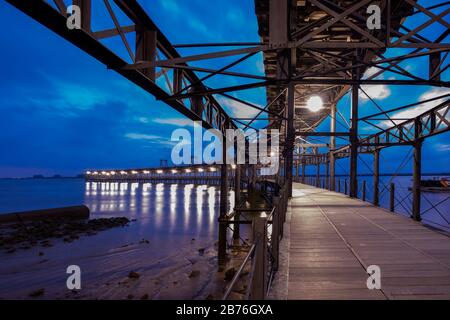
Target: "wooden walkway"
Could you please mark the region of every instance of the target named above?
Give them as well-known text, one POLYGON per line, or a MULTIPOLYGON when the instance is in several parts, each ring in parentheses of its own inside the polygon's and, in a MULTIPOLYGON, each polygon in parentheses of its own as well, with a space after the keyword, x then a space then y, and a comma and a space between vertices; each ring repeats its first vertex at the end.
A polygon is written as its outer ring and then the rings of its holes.
POLYGON ((430 229, 406 217, 396 215, 358 200, 351 199, 344 195, 295 183, 293 198, 291 204, 289 255, 287 265, 287 299, 450 299, 450 237, 430 229), (378 265, 381 269, 381 290, 368 290, 366 283, 368 276, 365 269, 370 265, 378 265))

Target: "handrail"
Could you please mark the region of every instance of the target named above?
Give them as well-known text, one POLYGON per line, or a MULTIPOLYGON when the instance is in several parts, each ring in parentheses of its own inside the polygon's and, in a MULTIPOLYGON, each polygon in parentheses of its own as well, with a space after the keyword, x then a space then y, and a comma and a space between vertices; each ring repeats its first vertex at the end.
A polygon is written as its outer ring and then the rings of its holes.
POLYGON ((266 298, 269 291, 269 287, 278 268, 279 248, 279 242, 283 235, 283 226, 286 216, 286 208, 288 199, 285 186, 278 186, 278 192, 274 193, 270 203, 272 204, 271 208, 251 209, 236 208, 231 215, 231 216, 239 212, 260 212, 265 211, 269 213, 266 216, 249 220, 231 221, 227 219, 227 223, 233 224, 252 223, 255 241, 226 290, 223 298, 224 300, 228 298, 239 277, 251 258, 252 264, 249 282, 244 299, 262 299, 266 298), (265 258, 269 256, 269 261, 265 258), (269 225, 273 226, 269 229, 269 225))
MULTIPOLYGON (((253 261, 253 257, 257 243, 260 239, 258 239, 251 247, 243 262, 240 266, 238 270, 235 274, 226 291, 222 299, 222 300, 226 300, 229 296, 238 278, 241 274, 244 268, 248 262, 251 256, 253 261)), ((250 290, 251 285, 249 286, 248 286, 247 290, 250 290)), ((252 280, 252 273, 250 273, 250 277, 252 280)), ((252 268, 253 270, 253 265, 252 268)))

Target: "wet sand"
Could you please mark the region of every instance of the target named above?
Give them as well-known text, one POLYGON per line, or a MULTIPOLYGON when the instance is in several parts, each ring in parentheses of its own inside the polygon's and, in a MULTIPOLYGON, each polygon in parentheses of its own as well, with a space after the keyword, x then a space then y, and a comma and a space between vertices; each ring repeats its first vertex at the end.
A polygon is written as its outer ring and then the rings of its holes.
MULTIPOLYGON (((221 298, 228 281, 224 280, 226 272, 230 266, 218 273, 216 248, 217 230, 218 190, 213 187, 188 185, 114 184, 82 184, 76 186, 84 189, 84 202, 91 210, 91 218, 127 217, 131 221, 128 226, 114 228, 97 232, 90 235, 82 234, 71 242, 64 241, 65 236, 50 240, 52 247, 39 243, 26 249, 19 249, 11 253, 0 249, 0 299, 217 299, 221 298), (69 276, 66 272, 68 265, 78 265, 81 269, 81 290, 73 292, 66 287, 66 281, 69 276), (128 277, 133 272, 134 277, 128 277)), ((43 180, 45 195, 50 191, 55 193, 62 188, 59 184, 51 187, 43 180)), ((243 253, 232 259, 231 265, 239 265, 243 253)), ((234 207, 232 191, 230 192, 230 208, 234 207)), ((239 284, 235 290, 244 291, 244 284, 239 284)), ((232 298, 241 298, 241 294, 233 293, 232 298)), ((245 230, 244 225, 242 229, 244 239, 245 230)), ((35 193, 39 193, 39 189, 34 188, 35 193)))

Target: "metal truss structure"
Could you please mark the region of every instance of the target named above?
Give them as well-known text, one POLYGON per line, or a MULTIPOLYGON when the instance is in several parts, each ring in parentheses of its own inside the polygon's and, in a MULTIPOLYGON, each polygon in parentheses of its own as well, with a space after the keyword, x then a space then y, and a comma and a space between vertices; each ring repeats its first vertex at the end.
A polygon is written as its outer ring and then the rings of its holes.
POLYGON ((168 100, 175 93, 187 91, 192 92, 196 90, 207 90, 207 88, 198 77, 193 70, 184 63, 179 64, 176 72, 170 72, 160 67, 163 61, 181 59, 180 55, 175 48, 142 8, 137 1, 121 0, 114 0, 114 8, 110 1, 104 0, 106 10, 102 14, 110 16, 115 27, 111 29, 93 31, 91 25, 95 23, 91 0, 74 0, 73 4, 80 7, 82 20, 81 29, 70 30, 67 26, 67 4, 63 0, 49 1, 40 0, 35 1, 12 0, 8 2, 42 24, 58 34, 96 59, 159 99, 166 100, 167 104, 193 121, 201 121, 203 127, 217 129, 224 133, 226 129, 236 127, 231 119, 212 95, 197 95, 182 99, 168 100), (116 36, 120 37, 129 55, 128 60, 102 43, 102 40, 116 36), (124 26, 120 24, 118 20, 119 10, 131 20, 133 24, 124 26), (151 66, 135 69, 129 66, 144 61, 151 61, 151 66), (125 36, 129 33, 135 33, 135 47, 133 48, 125 36), (157 82, 158 78, 165 78, 162 83, 157 82))
MULTIPOLYGON (((420 220, 420 189, 421 145, 423 140, 431 136, 448 131, 450 120, 448 100, 412 119, 393 119, 390 114, 419 104, 448 98, 450 94, 385 111, 365 92, 362 86, 373 85, 422 85, 450 88, 450 82, 442 77, 449 68, 450 2, 427 6, 413 0, 254 0, 261 42, 204 43, 172 44, 146 13, 137 0, 103 0, 106 15, 110 17, 114 26, 110 29, 92 31, 92 0, 76 0, 72 2, 60 0, 6 0, 11 4, 62 37, 192 120, 202 121, 204 127, 218 129, 223 133, 228 128, 251 128, 262 115, 268 120, 267 128, 281 130, 283 151, 279 161, 285 165, 278 176, 279 182, 287 184, 286 192, 290 195, 295 160, 304 166, 326 164, 330 179, 330 189, 334 191, 335 163, 337 158, 350 157, 350 197, 357 197, 358 153, 374 153, 375 190, 378 186, 379 151, 383 148, 400 145, 414 146, 413 218, 420 220), (255 117, 246 119, 230 117, 221 106, 217 97, 233 100, 244 107, 259 110, 255 117), (231 69, 258 53, 263 53, 265 75, 237 72, 231 69), (237 97, 234 93, 260 87, 266 88, 267 103, 264 107, 237 97), (82 29, 70 31, 66 25, 66 6, 73 3, 82 9, 82 29), (381 111, 363 118, 359 117, 359 95, 362 91, 381 111), (211 78, 220 76, 249 81, 237 85, 212 88, 206 84, 211 78), (234 61, 218 69, 194 66, 188 63, 234 57, 234 61), (348 123, 337 109, 337 104, 349 90, 351 94, 351 115, 348 123), (105 45, 101 40, 119 36, 129 56, 125 58, 105 45), (401 65, 404 61, 424 61, 428 63, 428 74, 418 74, 401 65), (381 19, 378 28, 368 28, 369 8, 372 4, 378 6, 381 19), (308 98, 314 95, 321 96, 325 106, 314 113, 306 107, 308 98), (362 120, 380 131, 362 139, 358 132, 358 124, 362 120), (183 56, 178 53, 178 48, 195 48, 206 52, 183 56), (339 116, 348 124, 349 132, 336 132, 336 124, 339 116), (316 132, 317 127, 329 116, 331 125, 329 132, 316 132), (323 146, 307 141, 311 137, 329 137, 329 143, 323 146), (119 24, 118 10, 132 22, 127 25, 119 24), (348 138, 348 145, 337 149, 336 138, 348 138), (390 125, 386 128, 373 123, 379 116, 390 125), (131 46, 125 35, 135 35, 135 47, 131 46), (436 32, 423 34, 431 26, 435 26, 436 32), (328 151, 325 155, 318 152, 321 147, 327 147, 328 151), (382 77, 387 71, 396 77, 382 77), (201 78, 198 73, 207 74, 201 78)), ((225 216, 227 211, 227 165, 222 165, 221 216, 225 216)), ((225 231, 221 228, 219 239, 221 250, 225 231)))

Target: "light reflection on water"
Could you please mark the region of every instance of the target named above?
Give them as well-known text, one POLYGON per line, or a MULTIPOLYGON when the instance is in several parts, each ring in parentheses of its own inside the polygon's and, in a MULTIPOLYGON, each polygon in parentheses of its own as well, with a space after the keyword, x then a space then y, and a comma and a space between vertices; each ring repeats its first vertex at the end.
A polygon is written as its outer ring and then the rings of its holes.
MULTIPOLYGON (((127 216, 131 219, 138 219, 140 227, 151 233, 178 234, 182 233, 191 235, 214 236, 216 231, 219 205, 219 188, 212 186, 187 184, 135 183, 87 182, 85 185, 84 202, 91 210, 91 217, 127 216)), ((230 191, 230 208, 234 207, 234 193, 230 191)))

